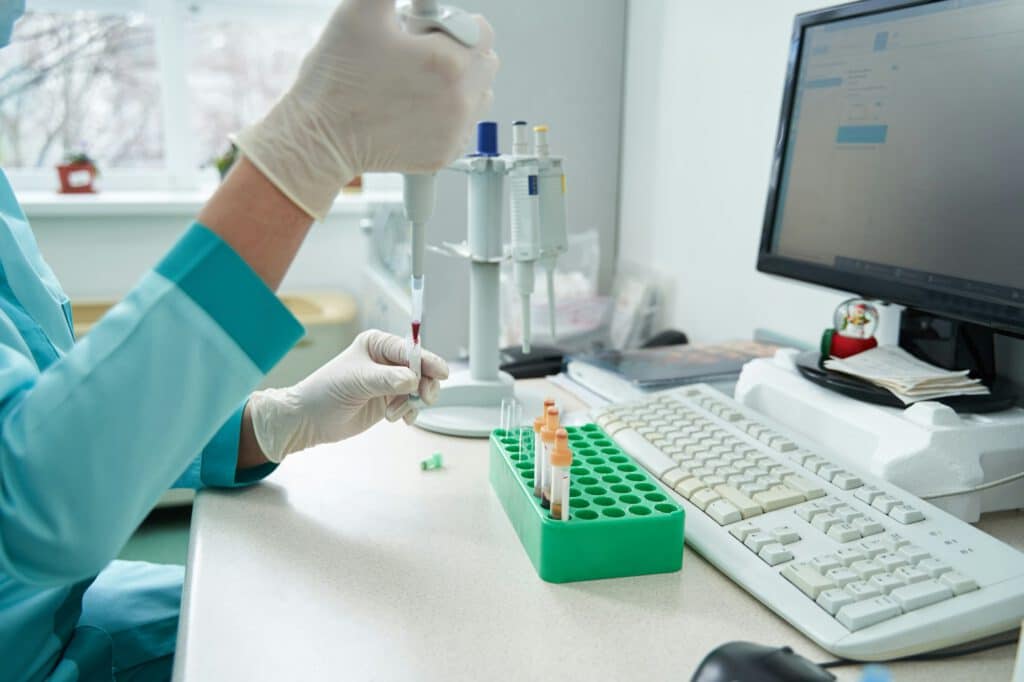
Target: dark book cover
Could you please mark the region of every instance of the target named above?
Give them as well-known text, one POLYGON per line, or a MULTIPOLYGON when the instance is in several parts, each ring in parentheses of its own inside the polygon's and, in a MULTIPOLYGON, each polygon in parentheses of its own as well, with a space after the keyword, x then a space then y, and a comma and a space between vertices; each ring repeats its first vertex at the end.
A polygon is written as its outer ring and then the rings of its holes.
POLYGON ((735 341, 717 344, 705 344, 683 345, 621 351, 604 351, 593 354, 574 356, 574 360, 587 363, 616 373, 639 387, 646 388, 712 381, 738 375, 743 365, 753 359, 772 356, 779 347, 751 341, 735 341))

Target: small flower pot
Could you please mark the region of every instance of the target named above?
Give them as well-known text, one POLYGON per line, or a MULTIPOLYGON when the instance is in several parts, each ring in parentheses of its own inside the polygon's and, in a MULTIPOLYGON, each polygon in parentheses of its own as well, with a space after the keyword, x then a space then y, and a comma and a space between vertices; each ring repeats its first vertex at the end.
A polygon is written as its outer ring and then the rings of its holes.
POLYGON ((94 183, 96 176, 96 168, 91 164, 85 163, 58 164, 57 169, 60 181, 60 187, 59 192, 64 194, 95 193, 94 183))

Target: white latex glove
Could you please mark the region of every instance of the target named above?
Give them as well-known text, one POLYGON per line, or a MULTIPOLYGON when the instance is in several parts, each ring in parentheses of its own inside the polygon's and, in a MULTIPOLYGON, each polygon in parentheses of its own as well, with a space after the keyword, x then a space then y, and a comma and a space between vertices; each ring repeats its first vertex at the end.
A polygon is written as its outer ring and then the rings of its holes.
POLYGON ((404 32, 397 17, 394 0, 345 0, 333 15, 313 50, 305 57, 295 83, 262 120, 232 138, 236 145, 286 196, 312 216, 321 221, 345 182, 366 171, 433 172, 445 166, 468 145, 471 126, 488 109, 493 98, 491 87, 499 62, 493 51, 493 33, 487 21, 477 16, 481 29, 478 45, 469 49, 443 33, 412 35, 404 32))
POLYGON ((416 416, 416 412, 407 395, 417 390, 422 401, 429 404, 436 400, 440 389, 439 381, 448 377, 448 367, 440 357, 427 351, 422 352, 421 379, 418 383, 415 374, 408 366, 406 342, 403 338, 376 330, 362 332, 347 349, 296 385, 287 388, 258 391, 252 394, 248 403, 256 438, 264 454, 270 461, 279 462, 287 455, 319 444, 339 441, 362 432, 385 417, 392 422, 402 419, 411 424, 416 416))

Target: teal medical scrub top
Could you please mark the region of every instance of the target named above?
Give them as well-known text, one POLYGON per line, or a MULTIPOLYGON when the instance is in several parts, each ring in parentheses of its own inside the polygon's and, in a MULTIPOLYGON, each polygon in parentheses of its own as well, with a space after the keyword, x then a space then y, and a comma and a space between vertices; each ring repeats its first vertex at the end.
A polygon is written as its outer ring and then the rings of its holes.
POLYGON ((270 369, 302 335, 302 327, 245 262, 211 231, 195 223, 165 258, 78 343, 74 342, 68 298, 44 260, 5 175, 0 170, 0 680, 77 679, 112 679, 109 661, 98 649, 111 644, 76 633, 84 596, 166 489, 171 487, 236 486, 252 482, 270 473, 270 465, 235 476, 242 401, 270 369))

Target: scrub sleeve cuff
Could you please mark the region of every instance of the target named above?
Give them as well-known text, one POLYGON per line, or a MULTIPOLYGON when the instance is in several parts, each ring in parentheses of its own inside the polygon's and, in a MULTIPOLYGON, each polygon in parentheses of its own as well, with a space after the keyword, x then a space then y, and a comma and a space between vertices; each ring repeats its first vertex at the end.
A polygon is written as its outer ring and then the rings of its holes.
MULTIPOLYGON (((217 235, 201 224, 195 222, 187 233, 157 267, 157 272, 173 282, 216 322, 261 373, 266 374, 304 334, 304 328, 242 258, 217 235)), ((243 404, 222 426, 204 449, 201 458, 201 479, 204 485, 230 487, 252 483, 268 475, 277 465, 269 464, 236 473, 243 404)))

